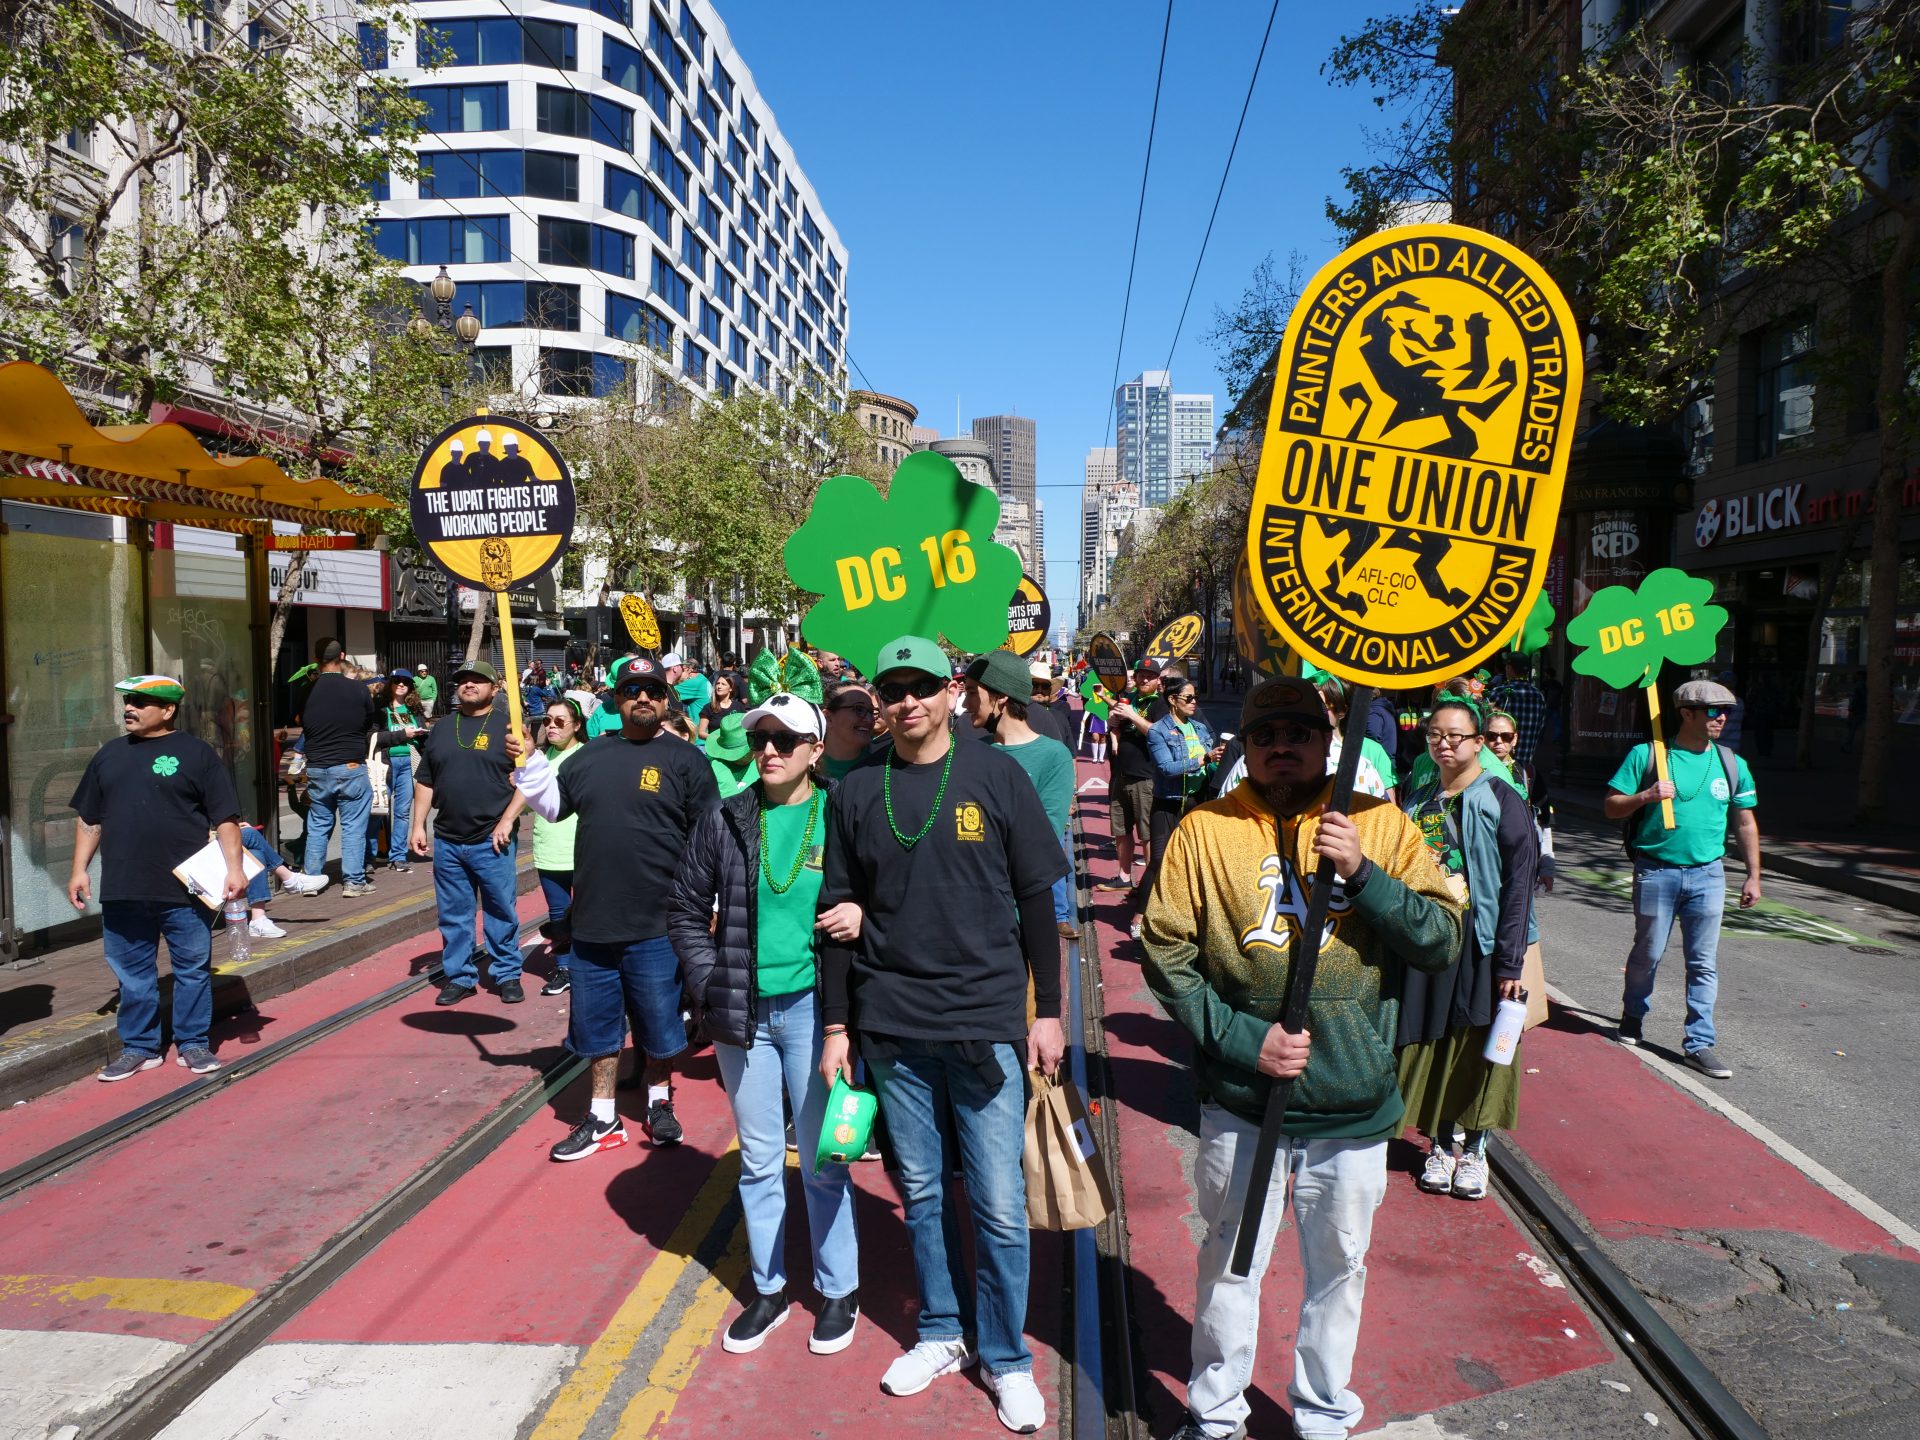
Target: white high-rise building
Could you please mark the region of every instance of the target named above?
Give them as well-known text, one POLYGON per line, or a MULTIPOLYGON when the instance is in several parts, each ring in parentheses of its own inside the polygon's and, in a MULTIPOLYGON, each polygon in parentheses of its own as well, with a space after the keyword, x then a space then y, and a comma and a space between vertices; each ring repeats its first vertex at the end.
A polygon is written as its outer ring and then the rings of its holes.
POLYGON ((1114 447, 1091 447, 1083 463, 1083 483, 1080 524, 1080 577, 1079 602, 1080 624, 1086 623, 1094 608, 1091 598, 1099 592, 1094 586, 1104 542, 1102 530, 1101 507, 1104 498, 1117 480, 1117 453, 1114 447))
POLYGON ((1143 505, 1160 507, 1211 469, 1214 401, 1212 395, 1176 394, 1168 371, 1148 371, 1121 385, 1115 395, 1116 461, 1119 479, 1137 487, 1143 505))
POLYGON ((1033 578, 1044 588, 1046 579, 1044 501, 1036 497, 1033 508, 1032 533, 1032 549, 1034 560, 1033 578))
POLYGON ((375 228, 378 247, 423 283, 445 265, 456 283, 455 317, 470 306, 481 323, 479 357, 527 397, 605 394, 630 386, 644 354, 700 394, 727 394, 744 385, 783 395, 803 385, 837 408, 845 394, 847 252, 748 68, 709 0, 661 0, 635 8, 630 0, 422 0, 412 13, 437 33, 441 68, 413 71, 421 50, 417 33, 384 35, 362 24, 360 42, 372 62, 404 72, 427 110, 418 183, 393 179, 375 228))

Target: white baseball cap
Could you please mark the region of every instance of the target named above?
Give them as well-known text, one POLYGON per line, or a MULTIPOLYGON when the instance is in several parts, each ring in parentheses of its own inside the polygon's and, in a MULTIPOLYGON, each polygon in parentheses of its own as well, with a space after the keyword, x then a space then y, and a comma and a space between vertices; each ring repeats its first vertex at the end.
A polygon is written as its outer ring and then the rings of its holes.
POLYGON ((686 663, 678 651, 669 651, 660 658, 660 663, 663 668, 678 667, 686 663))
POLYGON ((810 701, 792 692, 780 692, 772 695, 764 702, 747 713, 742 720, 743 728, 750 731, 759 719, 774 718, 792 732, 817 740, 824 738, 825 723, 823 713, 810 701))

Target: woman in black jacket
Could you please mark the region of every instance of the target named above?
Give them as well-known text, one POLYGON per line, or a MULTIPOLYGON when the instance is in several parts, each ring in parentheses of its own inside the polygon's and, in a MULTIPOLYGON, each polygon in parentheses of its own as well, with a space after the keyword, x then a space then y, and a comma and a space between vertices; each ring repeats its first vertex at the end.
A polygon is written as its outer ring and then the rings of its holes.
POLYGON ((824 718, 812 702, 782 691, 743 717, 760 778, 701 819, 690 836, 669 905, 669 930, 692 1006, 712 1041, 739 1135, 741 1163, 739 1187, 748 1233, 755 1297, 726 1331, 722 1346, 734 1354, 756 1350, 789 1313, 785 1274, 786 1164, 784 1097, 794 1116, 817 1287, 824 1301, 808 1346, 815 1353, 834 1353, 850 1345, 858 1315, 857 1244, 850 1177, 846 1165, 813 1166, 828 1095, 818 1069, 824 1036, 818 999, 817 931, 843 941, 858 935, 860 910, 848 904, 817 914, 830 795, 809 773, 823 752, 824 718))

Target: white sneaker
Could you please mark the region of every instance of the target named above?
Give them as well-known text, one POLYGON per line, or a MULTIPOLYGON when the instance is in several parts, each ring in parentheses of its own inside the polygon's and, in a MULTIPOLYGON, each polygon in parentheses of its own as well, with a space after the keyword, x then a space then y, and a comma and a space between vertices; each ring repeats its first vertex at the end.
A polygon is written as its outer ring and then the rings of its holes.
POLYGON ((1450 1152, 1436 1145, 1430 1152, 1417 1183, 1422 1190, 1437 1194, 1448 1194, 1452 1190, 1456 1165, 1455 1159, 1450 1152))
POLYGON ((914 1395, 924 1390, 936 1379, 959 1371, 974 1364, 978 1356, 964 1339, 950 1340, 923 1340, 891 1364, 882 1379, 881 1388, 887 1394, 898 1397, 914 1395))
POLYGON ((311 875, 295 872, 293 878, 283 886, 283 890, 297 895, 308 896, 318 895, 328 887, 332 879, 328 874, 311 875))
POLYGON ((1450 1191, 1454 1197, 1469 1200, 1480 1200, 1486 1197, 1488 1186, 1488 1165, 1484 1155, 1468 1149, 1460 1156, 1450 1191))
POLYGON ((1008 1430, 1023 1434, 1033 1433, 1041 1428, 1045 1421, 1045 1408, 1043 1399, 1029 1371, 1018 1371, 990 1378, 990 1384, 996 1398, 998 1418, 1008 1430))
POLYGON ((249 921, 249 934, 253 937, 275 939, 284 937, 287 932, 274 924, 269 918, 262 916, 249 921))

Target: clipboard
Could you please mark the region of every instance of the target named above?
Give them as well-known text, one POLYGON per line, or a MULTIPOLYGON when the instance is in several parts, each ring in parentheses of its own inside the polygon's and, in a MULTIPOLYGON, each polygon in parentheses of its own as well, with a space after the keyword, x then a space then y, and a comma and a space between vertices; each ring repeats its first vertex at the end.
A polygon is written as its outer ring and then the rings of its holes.
MULTIPOLYGON (((220 911, 227 870, 226 859, 217 839, 210 839, 205 846, 172 868, 172 872, 195 898, 212 910, 220 911)), ((249 852, 242 850, 243 872, 249 882, 265 870, 265 865, 249 852)))

